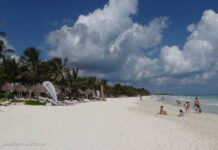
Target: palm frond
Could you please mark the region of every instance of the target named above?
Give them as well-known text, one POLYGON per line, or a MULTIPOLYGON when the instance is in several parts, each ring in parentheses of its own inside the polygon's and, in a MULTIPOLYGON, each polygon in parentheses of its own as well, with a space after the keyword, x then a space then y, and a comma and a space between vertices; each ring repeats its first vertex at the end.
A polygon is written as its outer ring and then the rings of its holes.
POLYGON ((7 53, 14 53, 15 51, 11 49, 6 49, 2 52, 7 53))
POLYGON ((1 51, 5 49, 6 47, 3 41, 1 39, 0 42, 0 49, 1 51))

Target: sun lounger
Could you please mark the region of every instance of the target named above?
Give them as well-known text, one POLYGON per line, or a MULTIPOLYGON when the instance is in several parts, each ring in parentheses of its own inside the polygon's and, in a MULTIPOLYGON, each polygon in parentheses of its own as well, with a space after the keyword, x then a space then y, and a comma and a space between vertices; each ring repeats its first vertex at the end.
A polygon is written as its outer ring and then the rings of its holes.
POLYGON ((73 104, 77 104, 80 103, 76 100, 73 100, 72 102, 73 104))

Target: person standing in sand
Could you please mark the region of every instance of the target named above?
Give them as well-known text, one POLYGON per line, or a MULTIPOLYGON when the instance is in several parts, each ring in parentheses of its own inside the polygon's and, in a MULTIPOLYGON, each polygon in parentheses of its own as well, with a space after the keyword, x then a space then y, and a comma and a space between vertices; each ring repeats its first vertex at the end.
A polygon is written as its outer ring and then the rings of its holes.
POLYGON ((184 103, 186 113, 189 113, 190 104, 187 100, 185 103, 185 105, 184 103))
POLYGON ((198 112, 199 114, 201 110, 200 107, 200 103, 197 97, 196 97, 194 102, 194 106, 196 113, 198 112))
POLYGON ((140 99, 140 101, 142 101, 142 97, 143 96, 139 95, 140 99))

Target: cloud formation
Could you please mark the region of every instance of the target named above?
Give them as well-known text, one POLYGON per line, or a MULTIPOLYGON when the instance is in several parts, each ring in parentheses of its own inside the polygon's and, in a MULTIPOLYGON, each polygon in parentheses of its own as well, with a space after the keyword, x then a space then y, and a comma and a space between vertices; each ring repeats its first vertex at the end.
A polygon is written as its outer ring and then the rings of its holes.
MULTIPOLYGON (((186 42, 181 50, 178 46, 164 46, 161 50, 160 56, 160 60, 163 65, 164 72, 171 75, 180 74, 185 74, 196 73, 195 78, 192 77, 191 79, 196 79, 199 83, 203 80, 207 80, 216 75, 218 61, 217 57, 218 51, 218 15, 212 10, 208 10, 203 13, 201 20, 196 24, 192 24, 187 27, 187 29, 190 33, 189 37, 188 37, 186 42)), ((182 81, 186 82, 186 77, 182 81)))
POLYGON ((108 4, 105 5, 103 9, 98 9, 91 13, 87 15, 81 15, 78 19, 73 26, 69 26, 65 25, 60 29, 49 33, 47 37, 47 42, 53 46, 54 50, 50 51, 49 54, 51 56, 57 56, 68 57, 69 61, 73 64, 75 64, 84 70, 91 71, 95 71, 100 73, 111 72, 113 73, 120 72, 120 69, 126 70, 129 65, 134 68, 134 64, 129 63, 138 56, 144 55, 143 50, 155 46, 161 42, 162 35, 161 33, 163 29, 167 26, 166 24, 167 18, 157 18, 153 20, 147 25, 141 25, 137 23, 132 21, 132 15, 136 14, 138 1, 136 0, 110 0, 108 4))
POLYGON ((218 15, 212 10, 205 11, 201 19, 198 23, 189 25, 187 29, 190 33, 183 47, 173 46, 165 46, 161 48, 159 56, 155 58, 150 58, 157 45, 161 43, 162 37, 162 32, 167 26, 167 17, 154 18, 150 23, 143 25, 133 21, 132 17, 137 13, 138 0, 111 0, 101 9, 97 9, 93 12, 86 15, 80 15, 77 20, 72 26, 64 25, 58 30, 50 32, 47 37, 47 43, 53 47, 53 50, 49 51, 49 56, 67 57, 72 64, 80 68, 82 75, 96 75, 97 77, 109 79, 110 81, 126 83, 146 87, 151 87, 154 92, 156 87, 164 87, 169 86, 174 87, 191 85, 206 84, 217 76, 218 62, 217 56, 218 52, 218 15))

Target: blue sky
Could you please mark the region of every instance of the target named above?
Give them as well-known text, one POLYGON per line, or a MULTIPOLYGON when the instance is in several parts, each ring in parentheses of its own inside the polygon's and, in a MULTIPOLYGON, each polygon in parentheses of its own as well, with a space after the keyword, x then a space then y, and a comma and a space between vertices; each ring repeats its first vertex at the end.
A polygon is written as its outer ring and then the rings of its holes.
MULTIPOLYGON (((218 11, 218 2, 215 0, 202 1, 203 0, 148 0, 123 0, 128 1, 120 6, 127 5, 125 9, 134 9, 128 12, 122 10, 115 13, 119 14, 123 13, 127 20, 130 18, 130 22, 120 22, 115 20, 114 24, 124 23, 123 28, 127 28, 122 31, 119 28, 120 35, 109 35, 118 40, 110 41, 107 39, 102 40, 112 43, 117 43, 114 41, 119 41, 118 37, 131 28, 135 22, 139 25, 139 29, 144 26, 149 26, 149 24, 154 18, 165 17, 169 19, 162 24, 160 20, 154 23, 155 27, 153 33, 158 33, 149 36, 151 30, 153 30, 152 24, 149 29, 143 28, 143 32, 153 39, 137 39, 142 42, 135 42, 133 48, 138 49, 137 51, 128 50, 129 55, 119 52, 119 59, 116 59, 107 52, 111 45, 98 46, 91 44, 97 49, 105 49, 103 56, 109 59, 105 59, 105 65, 98 65, 103 59, 96 60, 95 55, 91 56, 88 53, 93 50, 83 51, 84 56, 78 55, 69 62, 73 65, 81 68, 81 76, 86 74, 95 75, 100 78, 106 78, 112 82, 121 82, 125 84, 131 84, 140 87, 151 88, 151 91, 156 92, 181 93, 182 94, 189 93, 192 88, 196 89, 196 94, 199 90, 206 93, 216 93, 216 85, 211 85, 211 81, 217 81, 214 79, 217 73, 212 71, 216 66, 211 66, 217 62, 212 61, 208 64, 202 64, 202 68, 197 68, 190 71, 189 67, 185 67, 179 71, 174 68, 180 66, 172 66, 168 58, 174 51, 181 52, 186 51, 183 57, 188 63, 190 59, 185 57, 188 53, 188 48, 183 48, 188 42, 187 38, 195 31, 187 31, 187 27, 191 24, 198 24, 203 17, 203 13, 207 10, 211 10, 216 14, 218 11), (143 62, 151 64, 157 68, 162 68, 163 70, 155 70, 142 66, 141 70, 152 70, 149 72, 139 72, 133 75, 125 76, 122 74, 128 74, 130 71, 122 65, 115 64, 127 64, 127 59, 136 62, 128 56, 137 56, 144 52, 146 56, 150 51, 154 53, 145 57, 138 63, 143 62), (213 74, 213 78, 199 85, 191 82, 197 78, 201 81, 199 76, 207 76, 203 73, 209 73, 213 74), (77 60, 76 58, 86 59, 86 55, 95 60, 86 62, 77 60), (154 41, 159 38, 157 41, 150 45, 143 44, 143 40, 148 40, 150 44, 154 41), (110 67, 118 69, 112 69, 109 75, 105 70, 110 67), (173 84, 178 81, 183 80, 188 83, 173 84), (206 71, 207 65, 210 65, 211 69, 206 71), (168 82, 153 84, 163 80, 168 82), (154 62, 156 57, 159 62, 154 62), (124 25, 130 23, 128 27, 124 25), (203 87, 208 87, 206 91, 203 87), (172 46, 178 46, 178 49, 172 46), (117 62, 114 64, 110 61, 117 62)), ((71 27, 73 33, 77 33, 79 37, 83 34, 80 30, 76 31, 75 27, 77 22, 88 27, 88 33, 95 30, 101 34, 100 31, 95 28, 93 23, 88 22, 91 15, 95 15, 94 11, 99 8, 103 12, 104 5, 107 4, 111 10, 117 9, 106 0, 45 0, 1 0, 0 16, 3 23, 0 27, 0 30, 8 34, 8 41, 15 49, 17 55, 22 55, 23 50, 30 46, 34 46, 42 50, 42 58, 48 58, 55 56, 65 57, 70 55, 63 55, 72 53, 64 50, 63 43, 71 40, 67 39, 64 41, 58 38, 65 32, 64 25, 71 27), (78 19, 80 15, 86 16, 85 19, 78 19), (59 45, 54 44, 54 38, 57 40, 59 45), (59 51, 63 49, 63 53, 59 51)), ((77 47, 70 47, 74 53, 79 52, 74 49, 88 46, 84 44, 77 47)), ((137 69, 136 64, 127 66, 128 68, 137 69)), ((119 49, 129 49, 119 45, 119 49)), ((194 64, 192 62, 190 67, 195 68, 194 64)), ((71 35, 73 41, 76 37, 71 35)), ((97 19, 96 22, 103 23, 97 19)), ((91 34, 89 39, 93 39, 91 34)), ((216 51, 216 46, 212 45, 214 48, 216 51)), ((111 26, 104 26, 106 28, 111 26)), ((111 44, 116 46, 116 44, 111 44)))
MULTIPOLYGON (((64 24, 63 21, 64 19, 68 19, 72 21, 76 21, 79 15, 83 14, 85 15, 93 11, 97 8, 102 8, 109 0, 92 0, 91 2, 88 0, 18 0, 1 0, 0 16, 2 20, 3 24, 0 26, 2 31, 4 31, 8 34, 8 38, 10 42, 15 48, 18 54, 22 54, 24 49, 30 46, 40 47, 44 46, 45 42, 45 36, 51 31, 58 28, 64 24)), ((170 27, 164 31, 163 44, 172 45, 177 44, 182 46, 185 41, 188 34, 186 27, 190 24, 198 21, 204 11, 208 9, 212 9, 218 12, 218 2, 215 0, 210 0, 206 1, 200 0, 158 0, 139 0, 138 9, 138 13, 134 16, 134 20, 142 24, 147 23, 155 17, 166 16, 170 17, 170 27)))

